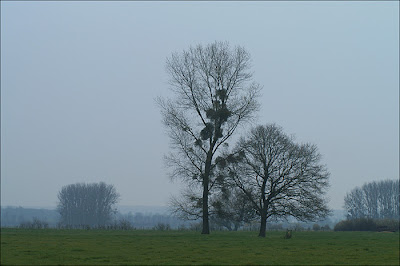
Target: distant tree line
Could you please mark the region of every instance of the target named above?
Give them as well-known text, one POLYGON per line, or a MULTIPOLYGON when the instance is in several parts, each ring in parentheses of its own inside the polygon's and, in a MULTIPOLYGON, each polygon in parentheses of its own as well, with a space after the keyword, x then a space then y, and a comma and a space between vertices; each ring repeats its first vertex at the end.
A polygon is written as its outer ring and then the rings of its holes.
POLYGON ((347 193, 344 199, 345 204, 344 204, 347 214, 347 219, 341 221, 335 225, 334 230, 339 231, 399 231, 400 224, 399 203, 399 180, 384 180, 382 181, 375 181, 367 183, 360 187, 357 187, 347 193))
POLYGON ((400 227, 400 220, 396 219, 382 219, 362 218, 357 218, 351 219, 341 221, 335 225, 334 230, 337 231, 390 231, 394 232, 399 231, 400 227))
POLYGON ((361 187, 357 187, 348 193, 346 195, 344 201, 348 219, 366 218, 379 219, 399 219, 399 180, 385 180, 383 181, 375 181, 365 184, 361 187))
MULTIPOLYGON (((19 207, 1 207, 1 227, 14 227, 38 229, 49 228, 71 228, 73 227, 61 222, 60 215, 57 210, 43 209, 35 209, 19 207)), ((132 229, 151 229, 160 224, 168 225, 172 229, 185 228, 189 230, 194 222, 190 222, 182 220, 175 216, 169 214, 151 213, 143 213, 139 212, 131 213, 119 213, 113 214, 111 221, 106 226, 117 229, 129 228, 132 229)), ((79 228, 89 228, 84 226, 83 226, 79 228)))
MULTIPOLYGON (((104 229, 113 230, 130 230, 139 229, 170 230, 188 230, 201 232, 201 220, 195 221, 188 221, 180 219, 177 217, 169 214, 132 212, 126 213, 119 212, 113 215, 112 221, 105 226, 100 227, 104 229)), ((60 223, 60 216, 57 210, 39 209, 33 209, 18 207, 1 207, 1 227, 15 227, 31 229, 60 228, 71 228, 73 227, 60 223)), ((342 212, 337 211, 335 216, 329 217, 316 223, 299 221, 293 218, 287 220, 277 221, 270 221, 267 225, 267 230, 278 231, 289 229, 296 231, 311 230, 318 230, 318 225, 321 230, 329 230, 334 227, 337 222, 343 218, 342 212)), ((255 220, 248 222, 242 222, 239 228, 232 227, 233 221, 230 226, 225 223, 229 220, 227 216, 225 222, 216 221, 212 220, 211 226, 211 230, 216 231, 238 230, 255 231, 259 231, 259 221, 255 220)), ((99 228, 99 227, 74 227, 84 229, 99 228)))
POLYGON ((1 227, 14 227, 18 226, 22 224, 29 225, 29 223, 34 223, 39 220, 46 224, 50 227, 55 227, 59 221, 60 217, 59 213, 55 210, 42 209, 38 209, 18 207, 1 207, 1 227))
POLYGON ((19 228, 30 229, 45 229, 49 228, 49 224, 45 221, 41 220, 37 218, 33 218, 33 220, 31 221, 26 221, 22 222, 19 224, 19 228))
POLYGON ((181 227, 185 227, 189 228, 191 223, 187 221, 182 220, 175 216, 166 214, 152 213, 144 213, 138 212, 134 213, 128 212, 130 213, 124 214, 119 213, 115 216, 117 221, 125 221, 129 223, 133 227, 137 229, 151 229, 161 224, 167 226, 171 229, 176 229, 181 227))

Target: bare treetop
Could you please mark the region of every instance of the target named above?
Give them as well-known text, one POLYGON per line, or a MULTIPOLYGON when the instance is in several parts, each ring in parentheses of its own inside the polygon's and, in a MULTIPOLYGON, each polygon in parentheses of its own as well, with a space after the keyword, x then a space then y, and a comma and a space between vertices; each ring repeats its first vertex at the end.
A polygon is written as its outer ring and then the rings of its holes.
MULTIPOLYGON (((167 101, 159 99, 160 104, 164 110, 164 123, 168 126, 174 125, 175 129, 182 129, 188 132, 192 139, 198 143, 200 147, 215 143, 213 152, 232 135, 239 123, 250 120, 259 106, 256 100, 260 90, 260 86, 252 81, 252 74, 249 70, 250 66, 250 55, 243 47, 235 47, 232 51, 227 42, 216 42, 205 47, 199 45, 181 53, 174 53, 167 61, 167 70, 171 78, 169 84, 176 97, 167 101), (212 130, 218 133, 213 135, 212 130), (202 142, 209 139, 207 143, 202 142)), ((177 138, 176 133, 172 133, 172 138, 177 138)), ((204 146, 203 151, 207 150, 204 146)))

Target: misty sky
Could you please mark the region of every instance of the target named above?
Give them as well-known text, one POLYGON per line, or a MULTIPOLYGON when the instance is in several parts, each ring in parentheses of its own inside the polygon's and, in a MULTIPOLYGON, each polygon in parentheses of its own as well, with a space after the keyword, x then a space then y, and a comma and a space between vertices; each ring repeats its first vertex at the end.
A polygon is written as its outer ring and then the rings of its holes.
POLYGON ((56 206, 58 192, 62 186, 78 182, 104 182, 114 184, 121 196, 120 205, 166 205, 171 195, 178 193, 181 185, 168 180, 162 157, 169 150, 169 140, 162 125, 160 112, 155 102, 156 96, 169 96, 165 60, 172 52, 181 51, 191 45, 206 44, 216 41, 228 41, 232 46, 243 45, 251 54, 255 81, 263 86, 258 124, 275 123, 283 127, 286 133, 295 135, 298 141, 316 143, 331 174, 329 195, 331 208, 340 209, 346 192, 368 181, 399 178, 399 5, 398 1, 378 2, 269 2, 107 2, 103 1, 75 2, 7 2, 1 1, 1 206, 56 206))

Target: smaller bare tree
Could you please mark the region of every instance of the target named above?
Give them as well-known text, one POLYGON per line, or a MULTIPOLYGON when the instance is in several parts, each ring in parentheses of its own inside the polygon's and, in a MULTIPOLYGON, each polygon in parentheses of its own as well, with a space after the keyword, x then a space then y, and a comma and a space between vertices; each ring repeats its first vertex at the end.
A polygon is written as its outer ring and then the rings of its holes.
POLYGON ((346 195, 344 199, 345 203, 345 209, 346 207, 348 213, 347 216, 349 218, 361 218, 366 217, 366 213, 367 213, 363 190, 357 187, 356 188, 346 195))
POLYGON ((102 182, 98 183, 88 184, 83 183, 73 184, 65 186, 62 188, 58 195, 59 202, 58 205, 58 210, 61 216, 61 224, 64 225, 74 227, 93 227, 104 226, 111 221, 112 215, 114 212, 114 206, 118 201, 120 196, 113 185, 108 185, 102 182))
POLYGON ((240 189, 251 203, 254 209, 260 217, 261 221, 259 236, 265 237, 267 220, 271 218, 286 218, 291 216, 303 221, 310 221, 324 217, 330 213, 324 198, 325 190, 328 186, 329 173, 324 165, 320 165, 320 156, 315 145, 307 144, 298 144, 291 138, 284 133, 282 129, 274 124, 264 126, 259 126, 251 130, 247 136, 240 139, 233 153, 226 155, 218 160, 225 160, 226 166, 223 171, 230 181, 240 189))

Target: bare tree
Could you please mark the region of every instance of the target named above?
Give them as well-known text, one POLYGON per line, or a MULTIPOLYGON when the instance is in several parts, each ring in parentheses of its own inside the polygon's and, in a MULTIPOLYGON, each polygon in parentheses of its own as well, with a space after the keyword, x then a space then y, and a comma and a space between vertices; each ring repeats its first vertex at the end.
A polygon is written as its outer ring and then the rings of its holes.
POLYGON ((344 199, 345 204, 345 208, 348 212, 347 217, 351 219, 352 218, 361 218, 366 217, 366 213, 367 213, 364 195, 364 192, 359 188, 357 187, 354 189, 349 193, 347 193, 344 199))
POLYGON ((108 185, 102 182, 98 183, 88 184, 83 183, 73 184, 65 186, 61 189, 58 195, 59 202, 58 205, 58 210, 61 216, 61 224, 73 227, 83 227, 88 226, 92 227, 103 226, 110 222, 112 215, 114 212, 114 205, 119 201, 119 195, 113 185, 108 185))
POLYGON ((385 218, 400 219, 400 188, 399 179, 395 180, 386 180, 378 182, 377 185, 379 190, 378 199, 378 210, 380 218, 385 218))
POLYGON ((345 202, 344 206, 347 211, 347 217, 350 219, 358 218, 391 219, 399 219, 399 180, 384 180, 378 182, 374 181, 369 183, 365 183, 362 187, 357 187, 345 195, 344 202, 345 202))
POLYGON ((202 189, 201 198, 202 234, 209 234, 209 194, 215 183, 215 177, 213 173, 216 165, 214 159, 219 149, 233 134, 239 125, 252 119, 254 112, 259 108, 256 100, 260 90, 260 86, 252 82, 252 75, 249 71, 250 65, 250 55, 243 47, 236 47, 232 50, 227 43, 217 42, 204 46, 200 45, 192 47, 180 54, 174 53, 167 61, 167 69, 170 76, 171 89, 176 97, 172 99, 158 99, 158 103, 161 108, 164 123, 168 130, 173 152, 166 156, 167 165, 172 169, 170 175, 172 179, 177 178, 188 181, 190 185, 199 185, 202 189))
POLYGON ((270 125, 254 127, 246 136, 241 138, 234 151, 223 159, 227 162, 225 173, 234 184, 243 191, 260 217, 260 227, 259 236, 265 237, 267 220, 271 218, 286 218, 291 216, 303 221, 310 221, 327 216, 329 211, 325 200, 323 196, 328 185, 329 174, 325 166, 320 164, 320 156, 315 145, 307 144, 296 144, 293 139, 287 136, 280 127, 270 123, 270 125))

